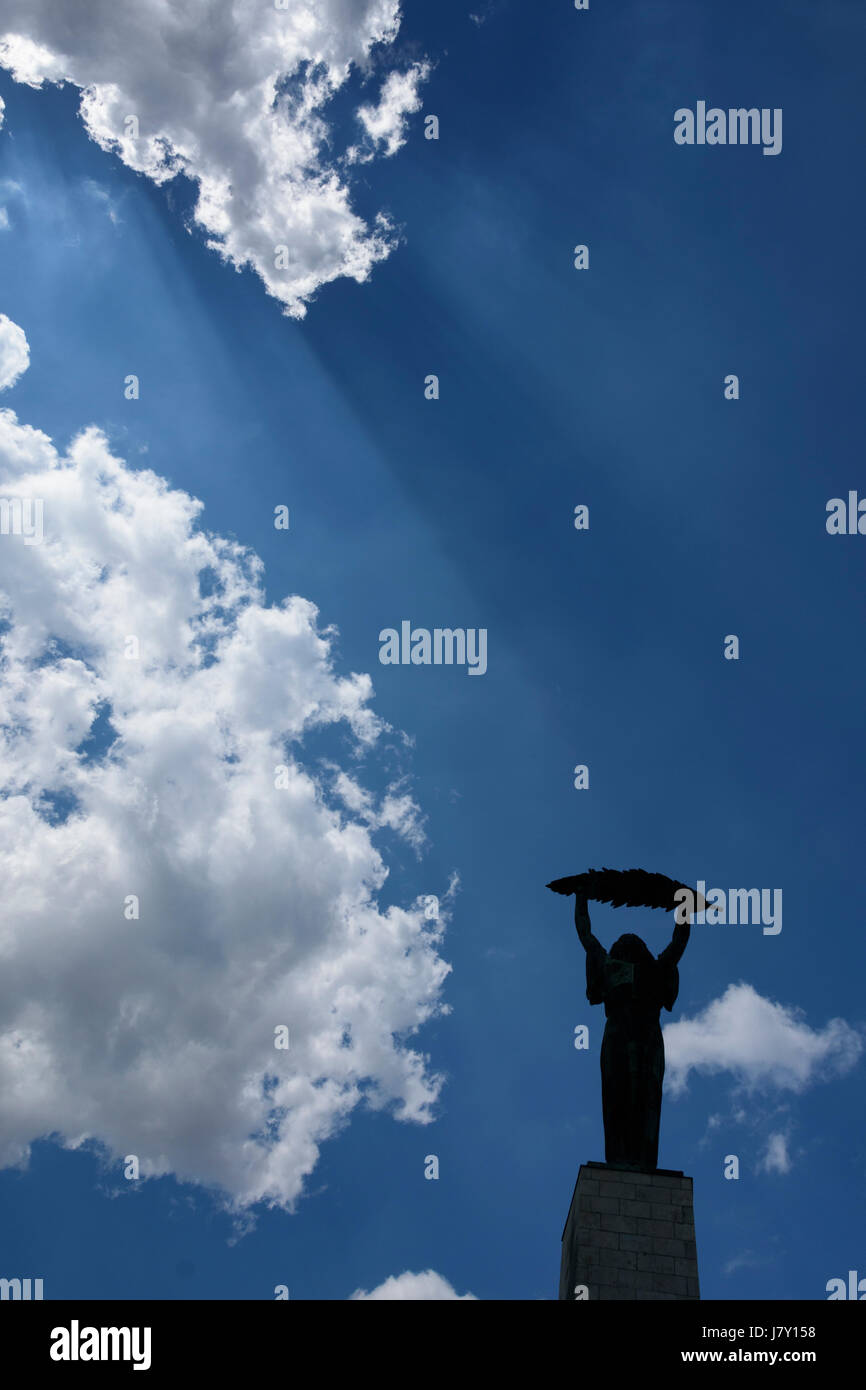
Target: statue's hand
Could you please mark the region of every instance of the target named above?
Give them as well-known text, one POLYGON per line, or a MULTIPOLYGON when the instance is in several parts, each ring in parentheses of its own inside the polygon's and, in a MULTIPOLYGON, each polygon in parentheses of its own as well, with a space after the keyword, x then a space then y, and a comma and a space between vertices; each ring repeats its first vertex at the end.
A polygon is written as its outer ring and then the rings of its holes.
POLYGON ((574 894, 575 901, 574 920, 577 931, 582 940, 591 931, 589 915, 587 908, 587 898, 585 890, 581 889, 574 894))

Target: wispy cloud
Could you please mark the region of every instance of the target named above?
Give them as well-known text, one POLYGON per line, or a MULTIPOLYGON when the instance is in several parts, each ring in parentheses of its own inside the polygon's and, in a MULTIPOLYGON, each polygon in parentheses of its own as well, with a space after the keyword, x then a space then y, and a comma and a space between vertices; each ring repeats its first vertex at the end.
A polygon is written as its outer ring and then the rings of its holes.
POLYGON ((758 1164, 758 1171, 769 1173, 787 1174, 791 1168, 791 1161, 788 1151, 788 1139, 784 1133, 777 1132, 770 1135, 764 1152, 758 1164))
POLYGON ((366 137, 361 146, 352 147, 347 153, 348 162, 368 162, 378 154, 392 156, 405 144, 408 117, 420 109, 421 99, 418 88, 428 78, 430 67, 425 63, 416 63, 406 72, 389 74, 382 86, 379 102, 376 106, 361 106, 356 115, 363 127, 366 137))
POLYGON ((727 1277, 743 1269, 753 1269, 765 1267, 776 1262, 778 1258, 778 1254, 765 1252, 759 1253, 747 1248, 732 1256, 722 1267, 722 1273, 727 1277))

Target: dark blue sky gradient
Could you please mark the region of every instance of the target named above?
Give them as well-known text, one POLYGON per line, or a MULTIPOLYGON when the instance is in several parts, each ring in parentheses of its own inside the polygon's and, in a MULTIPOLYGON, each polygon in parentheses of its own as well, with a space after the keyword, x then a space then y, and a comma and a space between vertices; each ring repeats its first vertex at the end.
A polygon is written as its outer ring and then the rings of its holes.
MULTIPOLYGON (((152 187, 86 139, 73 90, 30 91, 0 74, 7 126, 0 137, 0 175, 25 187, 0 243, 0 308, 26 330, 33 365, 3 403, 64 446, 82 425, 101 424, 117 451, 204 499, 204 525, 250 545, 264 558, 270 599, 300 592, 340 629, 339 667, 373 674, 376 712, 416 740, 405 762, 431 838, 421 861, 384 834, 388 902, 444 891, 454 869, 462 881, 445 947, 451 1015, 423 1029, 418 1042, 448 1078, 436 1124, 423 1129, 364 1112, 329 1143, 295 1215, 265 1211, 240 1241, 208 1193, 164 1178, 130 1191, 117 1169, 42 1141, 26 1172, 0 1172, 3 1272, 43 1276, 48 1298, 269 1298, 280 1282, 297 1298, 344 1298, 405 1270, 432 1269, 483 1299, 556 1297, 560 1237, 579 1163, 603 1157, 598 1057, 603 1017, 589 1006, 569 905, 545 891, 547 880, 591 866, 641 866, 714 886, 783 888, 784 930, 773 938, 753 926, 694 928, 674 1018, 691 1016, 740 980, 823 1028, 832 1017, 863 1026, 864 538, 826 535, 825 502, 866 484, 863 462, 863 9, 854 3, 604 4, 495 4, 479 27, 464 3, 406 3, 401 44, 436 61, 422 109, 440 116, 441 140, 425 142, 419 116, 404 150, 359 172, 358 210, 389 209, 404 241, 367 283, 326 286, 302 324, 286 319, 251 272, 236 274, 182 225, 189 190, 152 187), (488 672, 379 666, 378 631, 400 624, 488 628, 488 672), (672 113, 697 102, 784 109, 784 149, 676 147, 672 113), (114 226, 87 179, 107 190, 122 221, 114 226), (274 533, 273 506, 291 506, 292 532, 274 533), (590 1023, 592 1052, 574 1051, 573 1028, 590 1023), (141 376, 141 401, 123 401, 126 373, 141 376), (573 270, 574 244, 590 245, 590 271, 573 270), (573 790, 572 767, 589 764, 590 791, 573 790), (725 634, 740 635, 740 661, 722 659, 725 634), (739 374, 741 400, 723 400, 723 377, 739 374), (590 531, 573 530, 573 507, 590 505, 590 531), (441 400, 423 399, 425 374, 440 375, 441 400), (423 1180, 425 1154, 439 1154, 440 1181, 423 1180)), ((804 1091, 732 1097, 732 1076, 692 1077, 686 1097, 663 1104, 659 1163, 693 1175, 703 1297, 822 1298, 827 1280, 862 1265, 866 1161, 862 1066, 804 1091), (759 1174, 756 1164, 771 1129, 789 1128, 792 1171, 759 1174), (723 1156, 740 1154, 741 1180, 722 1179, 723 1156)), ((667 943, 670 919, 597 907, 592 923, 606 945, 623 929, 642 931, 654 952, 667 943)))

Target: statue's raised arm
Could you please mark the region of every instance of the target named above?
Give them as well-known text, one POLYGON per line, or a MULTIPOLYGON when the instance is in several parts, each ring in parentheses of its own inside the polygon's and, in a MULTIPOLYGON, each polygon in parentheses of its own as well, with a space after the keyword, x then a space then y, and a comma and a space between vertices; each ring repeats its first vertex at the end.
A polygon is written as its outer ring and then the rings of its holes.
POLYGON ((658 959, 661 964, 674 966, 678 964, 687 946, 690 936, 690 924, 686 923, 677 923, 674 928, 671 942, 660 954, 658 959))
POLYGON ((575 925, 579 939, 585 950, 596 948, 602 949, 601 944, 593 935, 588 911, 586 893, 581 889, 576 889, 575 894, 575 925))

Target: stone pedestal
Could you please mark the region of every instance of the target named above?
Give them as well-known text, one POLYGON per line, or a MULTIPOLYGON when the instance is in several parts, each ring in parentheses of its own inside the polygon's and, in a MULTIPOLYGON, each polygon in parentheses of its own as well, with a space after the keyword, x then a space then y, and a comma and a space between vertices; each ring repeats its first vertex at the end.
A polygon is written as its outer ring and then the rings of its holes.
POLYGON ((601 1163, 587 1163, 580 1168, 563 1236, 559 1299, 650 1300, 699 1299, 699 1290, 693 1207, 692 1179, 677 1171, 660 1169, 652 1173, 640 1173, 601 1163))

